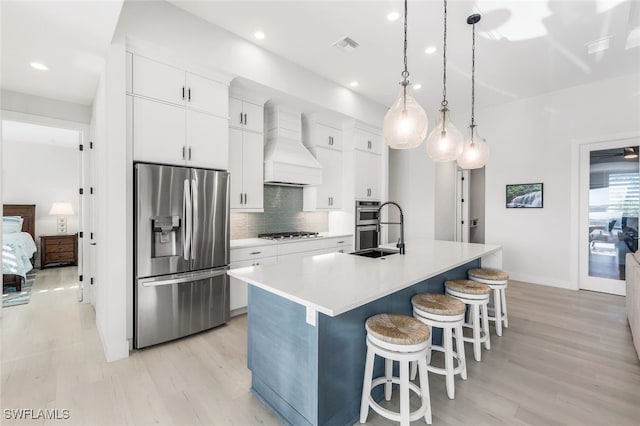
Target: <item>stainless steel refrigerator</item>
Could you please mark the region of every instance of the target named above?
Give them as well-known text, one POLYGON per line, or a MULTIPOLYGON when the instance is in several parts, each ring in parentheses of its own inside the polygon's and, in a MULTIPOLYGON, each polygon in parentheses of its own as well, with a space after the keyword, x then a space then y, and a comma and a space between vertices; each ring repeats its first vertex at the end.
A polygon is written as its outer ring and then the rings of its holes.
POLYGON ((229 172, 138 163, 135 166, 135 234, 134 344, 137 349, 182 337, 223 324, 229 320, 229 282, 226 273, 229 262, 229 172))

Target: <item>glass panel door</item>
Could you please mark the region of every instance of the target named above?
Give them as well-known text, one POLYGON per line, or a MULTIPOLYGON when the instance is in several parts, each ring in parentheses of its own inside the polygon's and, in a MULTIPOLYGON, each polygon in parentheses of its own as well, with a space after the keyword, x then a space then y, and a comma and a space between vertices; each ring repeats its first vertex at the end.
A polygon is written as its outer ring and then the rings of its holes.
POLYGON ((615 294, 624 294, 625 266, 626 254, 635 252, 638 248, 638 222, 640 203, 640 171, 638 155, 639 146, 618 146, 614 143, 604 143, 591 146, 584 146, 581 154, 582 172, 581 195, 584 196, 581 208, 588 210, 586 225, 581 227, 588 237, 580 239, 588 246, 582 246, 580 288, 615 294))

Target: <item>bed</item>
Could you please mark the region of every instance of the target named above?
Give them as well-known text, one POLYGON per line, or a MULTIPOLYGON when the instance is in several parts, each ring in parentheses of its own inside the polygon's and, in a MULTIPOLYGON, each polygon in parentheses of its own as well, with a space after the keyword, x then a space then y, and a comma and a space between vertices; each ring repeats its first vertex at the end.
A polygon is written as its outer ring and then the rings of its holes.
MULTIPOLYGON (((6 204, 3 207, 3 217, 19 217, 22 218, 22 224, 19 232, 3 232, 3 252, 2 256, 3 276, 3 290, 5 286, 11 286, 15 287, 17 291, 21 291, 23 282, 26 281, 26 274, 33 269, 33 265, 34 255, 37 249, 35 242, 35 205, 28 205, 6 204)), ((6 223, 15 223, 15 221, 9 219, 6 223)), ((3 229, 5 226, 5 219, 3 218, 3 229)))

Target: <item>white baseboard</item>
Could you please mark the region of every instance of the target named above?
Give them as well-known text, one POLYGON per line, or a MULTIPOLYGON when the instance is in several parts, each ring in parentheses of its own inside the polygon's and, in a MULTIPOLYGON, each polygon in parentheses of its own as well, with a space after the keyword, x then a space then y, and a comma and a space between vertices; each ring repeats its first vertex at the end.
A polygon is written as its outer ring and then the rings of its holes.
POLYGON ((100 322, 96 319, 96 326, 102 345, 105 358, 107 362, 112 362, 129 357, 129 342, 125 340, 121 342, 109 342, 104 333, 100 322))
POLYGON ((541 285, 559 288, 574 290, 578 290, 572 282, 568 280, 560 280, 555 278, 542 276, 533 275, 525 274, 521 274, 509 272, 510 279, 512 280, 541 285))

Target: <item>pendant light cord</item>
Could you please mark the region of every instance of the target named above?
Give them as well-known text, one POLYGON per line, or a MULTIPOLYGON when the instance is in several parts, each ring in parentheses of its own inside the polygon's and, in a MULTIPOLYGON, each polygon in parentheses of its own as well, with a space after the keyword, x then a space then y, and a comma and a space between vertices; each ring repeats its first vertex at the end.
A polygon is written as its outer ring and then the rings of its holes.
POLYGON ((448 102, 446 98, 447 94, 446 89, 447 55, 446 57, 447 47, 447 0, 444 0, 444 20, 443 43, 443 100, 440 104, 444 107, 448 106, 448 102))
POLYGON ((472 46, 472 106, 471 117, 472 137, 473 141, 473 127, 475 127, 475 24, 474 22, 473 27, 472 46))
POLYGON ((402 84, 403 88, 403 110, 406 110, 406 96, 407 86, 409 83, 408 59, 407 58, 407 49, 408 45, 407 40, 407 31, 408 1, 404 0, 404 52, 404 69, 402 73, 403 80, 401 84, 402 84))

